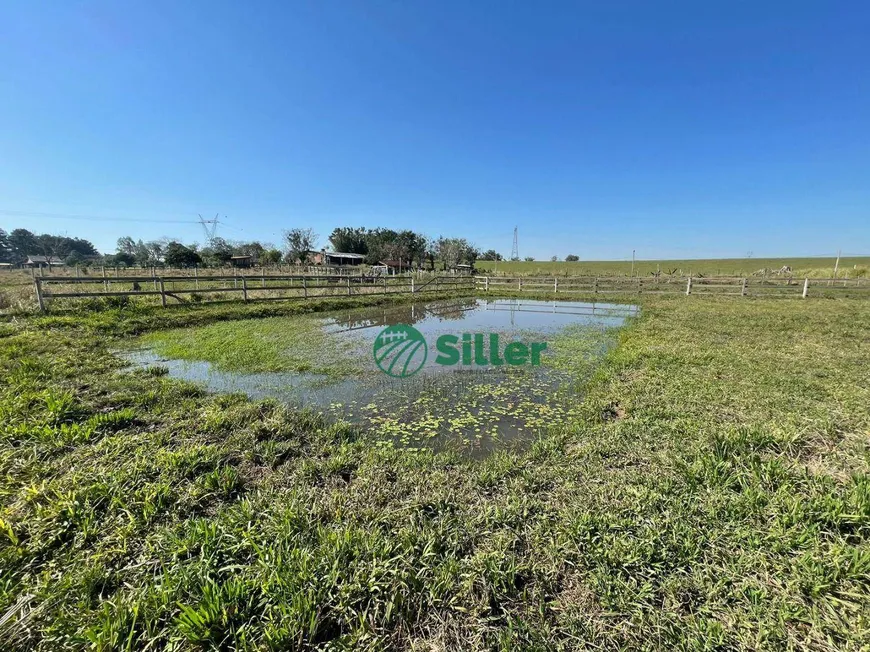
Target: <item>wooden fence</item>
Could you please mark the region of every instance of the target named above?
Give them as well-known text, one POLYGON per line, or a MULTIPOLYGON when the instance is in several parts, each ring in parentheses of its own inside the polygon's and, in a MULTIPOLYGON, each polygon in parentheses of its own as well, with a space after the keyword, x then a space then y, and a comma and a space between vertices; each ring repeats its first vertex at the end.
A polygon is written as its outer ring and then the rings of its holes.
POLYGON ((870 279, 825 279, 702 277, 554 277, 550 278, 532 277, 445 276, 437 275, 422 279, 413 275, 387 276, 283 275, 248 272, 230 275, 186 276, 81 276, 34 276, 37 304, 42 312, 53 300, 118 297, 156 297, 164 307, 170 298, 178 303, 211 300, 225 294, 237 294, 243 301, 306 298, 347 295, 417 293, 464 290, 491 293, 519 291, 592 295, 603 294, 666 294, 780 297, 841 296, 845 294, 870 298, 870 279))
POLYGON ((472 277, 450 276, 433 276, 422 281, 412 276, 323 276, 260 274, 241 273, 232 275, 184 276, 90 277, 53 276, 34 276, 34 283, 38 307, 43 312, 53 300, 108 298, 113 297, 157 297, 165 308, 169 298, 178 303, 212 300, 226 294, 241 296, 243 301, 301 299, 331 296, 352 296, 378 294, 419 293, 464 290, 473 292, 475 285, 472 277))
POLYGON ((563 277, 544 278, 540 277, 517 277, 513 278, 476 276, 476 290, 488 293, 504 291, 591 294, 668 294, 738 296, 789 297, 826 296, 848 294, 870 298, 870 279, 815 279, 736 277, 563 277))

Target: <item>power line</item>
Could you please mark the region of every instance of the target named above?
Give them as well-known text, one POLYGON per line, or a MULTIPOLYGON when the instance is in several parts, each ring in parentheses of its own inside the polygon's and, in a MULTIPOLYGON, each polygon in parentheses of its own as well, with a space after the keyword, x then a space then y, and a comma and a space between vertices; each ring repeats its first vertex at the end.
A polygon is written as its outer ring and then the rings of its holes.
POLYGON ((201 224, 196 220, 175 220, 155 219, 133 218, 124 218, 101 216, 78 214, 50 213, 25 211, 4 210, 0 209, 0 215, 4 215, 12 217, 29 217, 47 219, 64 219, 84 221, 130 222, 141 223, 194 224, 201 224))

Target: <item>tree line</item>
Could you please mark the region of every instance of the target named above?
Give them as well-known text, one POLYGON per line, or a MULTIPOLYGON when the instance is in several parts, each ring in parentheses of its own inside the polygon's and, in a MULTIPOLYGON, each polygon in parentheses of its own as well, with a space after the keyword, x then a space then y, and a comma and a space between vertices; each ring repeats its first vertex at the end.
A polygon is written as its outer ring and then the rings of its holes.
MULTIPOLYGON (((62 235, 38 234, 19 228, 8 233, 0 228, 0 262, 23 264, 29 256, 40 255, 72 265, 98 265, 138 267, 160 266, 179 267, 205 266, 218 267, 229 265, 234 257, 247 256, 259 264, 309 264, 318 251, 319 236, 311 229, 296 228, 285 231, 280 247, 270 243, 233 241, 214 236, 202 247, 195 243, 187 244, 168 238, 147 241, 126 236, 119 238, 114 253, 101 254, 89 240, 62 235)), ((365 263, 375 265, 384 262, 393 262, 410 267, 435 269, 439 267, 446 269, 461 264, 474 265, 476 260, 502 260, 501 255, 491 250, 482 253, 464 238, 442 237, 433 238, 410 230, 398 231, 386 228, 338 227, 333 230, 327 240, 332 252, 361 254, 365 263)))
POLYGON ((80 238, 74 238, 62 235, 42 234, 37 235, 27 229, 17 228, 8 233, 0 228, 0 262, 19 264, 25 262, 29 256, 39 255, 75 264, 79 261, 83 261, 99 256, 99 253, 90 241, 80 238))
MULTIPOLYGON (((147 241, 126 236, 118 239, 115 253, 102 255, 89 240, 62 235, 36 234, 26 229, 18 228, 8 233, 0 228, 0 262, 22 264, 29 256, 38 255, 62 261, 68 265, 102 264, 107 266, 146 267, 154 266, 185 267, 203 266, 220 267, 230 264, 233 258, 247 256, 260 265, 310 263, 318 250, 319 237, 311 228, 296 228, 285 231, 280 247, 270 243, 235 241, 213 236, 202 248, 197 243, 187 244, 169 238, 147 241)), ((474 265, 477 260, 502 261, 504 257, 492 249, 481 252, 464 238, 442 237, 432 238, 414 231, 359 227, 336 227, 326 239, 333 252, 360 254, 366 264, 375 265, 385 262, 394 262, 416 268, 447 269, 460 264, 474 265)), ((567 255, 564 261, 575 262, 580 259, 575 255, 567 255)), ((535 260, 526 256, 525 261, 535 260)))

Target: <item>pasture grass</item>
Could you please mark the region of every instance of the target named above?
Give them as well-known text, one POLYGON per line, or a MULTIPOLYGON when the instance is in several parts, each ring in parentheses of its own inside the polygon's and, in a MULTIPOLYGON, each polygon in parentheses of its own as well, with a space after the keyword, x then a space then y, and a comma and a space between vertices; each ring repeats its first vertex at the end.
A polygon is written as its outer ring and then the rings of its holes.
MULTIPOLYGON (((664 274, 688 275, 749 277, 763 270, 779 271, 783 266, 790 266, 795 278, 833 278, 835 258, 796 258, 695 259, 675 260, 639 260, 634 263, 634 276, 649 276, 657 272, 664 274)), ((557 261, 479 261, 475 265, 481 274, 508 276, 629 276, 632 272, 632 261, 579 261, 575 262, 557 261)), ((845 257, 840 260, 837 278, 864 278, 870 276, 870 257, 845 257)))
POLYGON ((316 373, 336 377, 349 375, 360 371, 360 366, 351 354, 353 343, 348 339, 331 336, 323 330, 321 320, 307 315, 217 322, 197 328, 179 328, 151 333, 142 337, 139 344, 152 348, 160 355, 169 358, 187 360, 206 360, 220 370, 251 373, 287 371, 316 373))
POLYGON ((868 368, 870 304, 864 301, 643 297, 643 311, 589 381, 576 415, 552 426, 526 451, 499 452, 480 462, 446 454, 373 447, 363 431, 278 404, 234 395, 213 395, 154 371, 123 373, 111 350, 133 332, 247 316, 268 308, 229 306, 141 313, 133 311, 20 320, 0 327, 0 635, 4 649, 438 649, 863 650, 870 641, 870 448, 870 372, 868 368))

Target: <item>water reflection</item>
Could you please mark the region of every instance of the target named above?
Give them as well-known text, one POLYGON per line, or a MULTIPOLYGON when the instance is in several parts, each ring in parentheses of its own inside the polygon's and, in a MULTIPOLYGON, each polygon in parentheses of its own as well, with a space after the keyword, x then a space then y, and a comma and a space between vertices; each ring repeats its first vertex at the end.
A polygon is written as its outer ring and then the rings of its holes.
POLYGON ((293 405, 318 408, 328 414, 361 424, 381 444, 459 449, 473 456, 485 455, 502 445, 529 441, 550 426, 573 418, 580 405, 576 389, 594 370, 604 354, 616 342, 615 332, 628 318, 638 314, 638 307, 605 303, 549 302, 516 299, 506 300, 457 299, 453 300, 349 310, 330 314, 322 323, 331 336, 354 343, 350 355, 359 356, 368 372, 338 380, 314 373, 265 373, 247 374, 217 371, 209 363, 159 359, 151 350, 132 352, 126 356, 136 366, 166 366, 170 376, 197 382, 216 392, 242 392, 254 398, 274 397, 293 405), (434 364, 434 353, 419 374, 409 378, 392 378, 377 370, 371 354, 374 338, 387 326, 399 323, 412 324, 423 334, 432 352, 438 335, 496 332, 514 339, 549 342, 541 367, 505 367, 445 366, 434 364))

